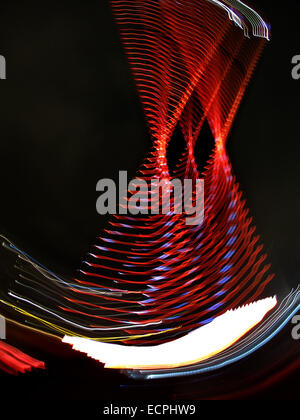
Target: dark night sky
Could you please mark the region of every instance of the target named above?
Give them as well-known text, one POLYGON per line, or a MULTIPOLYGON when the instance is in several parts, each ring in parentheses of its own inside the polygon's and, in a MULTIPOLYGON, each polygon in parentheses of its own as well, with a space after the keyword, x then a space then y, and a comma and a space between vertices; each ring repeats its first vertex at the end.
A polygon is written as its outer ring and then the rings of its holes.
MULTIPOLYGON (((0 53, 7 58, 7 81, 1 81, 1 210, 0 229, 12 240, 50 267, 61 267, 70 272, 77 268, 89 245, 104 226, 105 218, 97 215, 95 209, 96 196, 95 185, 99 178, 117 178, 119 170, 128 170, 132 176, 148 150, 149 140, 141 108, 107 0, 68 3, 52 1, 18 3, 13 1, 2 3, 0 11, 0 53)), ((265 51, 248 90, 230 137, 229 150, 237 177, 242 187, 282 289, 298 284, 300 276, 298 251, 299 225, 299 119, 298 100, 300 93, 300 82, 291 78, 291 57, 300 53, 298 28, 299 2, 293 0, 286 6, 279 2, 264 0, 253 4, 272 24, 273 36, 265 51)))

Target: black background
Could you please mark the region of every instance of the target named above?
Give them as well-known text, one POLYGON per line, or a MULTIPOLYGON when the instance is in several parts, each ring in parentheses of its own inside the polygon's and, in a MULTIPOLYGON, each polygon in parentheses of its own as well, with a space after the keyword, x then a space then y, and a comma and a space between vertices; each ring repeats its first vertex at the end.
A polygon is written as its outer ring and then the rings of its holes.
MULTIPOLYGON (((7 59, 7 80, 0 80, 1 174, 1 204, 0 231, 50 268, 72 273, 80 265, 80 261, 97 235, 105 225, 106 218, 97 215, 95 205, 97 196, 95 186, 100 178, 118 178, 118 170, 127 170, 132 177, 148 151, 150 143, 140 104, 107 0, 74 2, 51 1, 18 3, 14 1, 2 2, 0 10, 0 53, 7 59)), ((292 57, 300 53, 299 28, 300 4, 295 0, 286 3, 263 0, 252 4, 272 24, 272 39, 265 50, 236 119, 228 147, 233 166, 276 274, 276 286, 282 291, 288 291, 299 283, 299 166, 300 120, 299 106, 300 82, 291 79, 292 57)))

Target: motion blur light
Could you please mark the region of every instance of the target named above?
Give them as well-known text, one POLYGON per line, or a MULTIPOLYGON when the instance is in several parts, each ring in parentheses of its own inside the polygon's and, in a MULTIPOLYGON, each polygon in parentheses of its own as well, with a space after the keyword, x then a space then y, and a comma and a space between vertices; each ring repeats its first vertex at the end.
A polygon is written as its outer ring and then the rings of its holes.
POLYGON ((128 185, 128 177, 126 171, 119 171, 119 189, 118 193, 119 201, 119 208, 117 212, 117 187, 113 179, 102 179, 98 181, 96 188, 97 192, 102 192, 96 203, 96 207, 98 214, 102 215, 109 214, 113 215, 117 214, 122 215, 136 215, 140 214, 145 215, 156 215, 160 214, 165 215, 173 214, 178 215, 185 214, 193 217, 186 217, 186 225, 201 225, 204 217, 204 179, 198 179, 195 181, 192 179, 184 179, 183 185, 181 179, 171 179, 166 178, 160 179, 154 178, 147 180, 140 178, 133 179, 128 185))

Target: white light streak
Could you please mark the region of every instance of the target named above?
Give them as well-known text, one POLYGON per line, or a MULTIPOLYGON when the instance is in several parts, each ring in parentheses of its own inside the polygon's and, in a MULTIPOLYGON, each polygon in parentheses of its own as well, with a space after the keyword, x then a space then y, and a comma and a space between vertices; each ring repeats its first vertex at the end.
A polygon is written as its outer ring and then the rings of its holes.
POLYGON ((85 353, 90 357, 104 363, 106 368, 123 369, 164 369, 190 365, 194 364, 207 359, 215 355, 228 348, 261 322, 267 313, 273 309, 277 304, 277 297, 270 297, 233 310, 228 311, 224 314, 218 317, 209 324, 203 326, 181 338, 159 345, 147 347, 143 346, 126 346, 122 345, 98 342, 92 340, 76 337, 65 336, 62 342, 71 344, 75 350, 85 353))

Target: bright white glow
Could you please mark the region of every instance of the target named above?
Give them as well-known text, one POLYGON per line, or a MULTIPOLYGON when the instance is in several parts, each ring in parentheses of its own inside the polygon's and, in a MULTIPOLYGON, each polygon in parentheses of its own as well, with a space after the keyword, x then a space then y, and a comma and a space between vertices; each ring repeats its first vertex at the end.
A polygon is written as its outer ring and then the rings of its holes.
POLYGON ((126 369, 146 369, 171 368, 189 365, 205 360, 228 348, 242 337, 259 323, 260 323, 267 313, 275 307, 277 303, 276 297, 264 299, 239 308, 235 310, 231 310, 218 317, 209 324, 203 326, 181 338, 175 340, 164 344, 149 347, 141 346, 128 346, 106 343, 97 342, 92 340, 76 337, 71 337, 65 336, 63 342, 71 344, 74 349, 85 353, 89 356, 105 364, 105 368, 126 369))

